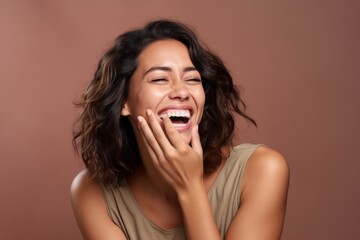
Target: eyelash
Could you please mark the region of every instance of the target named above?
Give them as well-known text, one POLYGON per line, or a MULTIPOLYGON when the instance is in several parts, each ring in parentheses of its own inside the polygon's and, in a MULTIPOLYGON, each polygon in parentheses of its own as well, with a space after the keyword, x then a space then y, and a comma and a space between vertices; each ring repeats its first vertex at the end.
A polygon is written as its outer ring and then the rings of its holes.
POLYGON ((154 79, 150 81, 152 82, 158 82, 167 81, 167 79, 163 78, 158 78, 160 79, 154 79))
POLYGON ((185 81, 190 81, 201 82, 201 79, 197 78, 190 78, 192 79, 188 79, 185 81))
MULTIPOLYGON (((201 82, 203 81, 199 78, 189 78, 191 79, 186 79, 185 82, 192 84, 202 83, 201 82)), ((169 81, 165 78, 157 78, 159 79, 155 79, 151 80, 152 83, 156 83, 167 82, 169 81)))

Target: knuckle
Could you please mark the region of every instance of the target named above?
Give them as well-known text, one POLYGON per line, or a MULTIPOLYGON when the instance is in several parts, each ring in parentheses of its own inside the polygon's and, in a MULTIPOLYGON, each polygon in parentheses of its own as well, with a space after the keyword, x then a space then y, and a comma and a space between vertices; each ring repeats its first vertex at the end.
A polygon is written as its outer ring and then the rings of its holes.
POLYGON ((188 152, 188 151, 187 147, 183 146, 182 146, 178 148, 178 151, 181 156, 185 156, 188 152))
POLYGON ((155 138, 158 139, 161 137, 161 133, 158 131, 154 131, 153 133, 155 138))
POLYGON ((166 161, 164 157, 158 157, 156 161, 155 168, 156 166, 159 170, 160 169, 164 168, 164 166, 166 163, 166 161))
POLYGON ((148 136, 147 140, 150 145, 153 146, 157 143, 156 142, 155 138, 149 137, 148 136))
POLYGON ((170 162, 171 161, 176 158, 176 155, 173 151, 169 151, 165 153, 166 160, 167 158, 170 162))

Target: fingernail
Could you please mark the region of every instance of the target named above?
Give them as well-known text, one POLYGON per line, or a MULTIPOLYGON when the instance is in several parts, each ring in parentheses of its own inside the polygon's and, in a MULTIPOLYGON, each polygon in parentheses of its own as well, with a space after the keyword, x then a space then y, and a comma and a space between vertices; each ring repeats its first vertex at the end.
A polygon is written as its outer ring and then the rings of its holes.
POLYGON ((141 116, 137 116, 137 119, 138 121, 136 125, 138 129, 141 129, 141 125, 140 127, 142 120, 143 122, 143 118, 141 116))
POLYGON ((164 119, 168 117, 169 116, 165 113, 160 115, 159 114, 160 119, 164 120, 164 119))
POLYGON ((137 119, 140 124, 143 120, 144 119, 140 116, 137 116, 137 119))
POLYGON ((147 109, 146 112, 147 116, 151 116, 152 113, 150 109, 147 109))

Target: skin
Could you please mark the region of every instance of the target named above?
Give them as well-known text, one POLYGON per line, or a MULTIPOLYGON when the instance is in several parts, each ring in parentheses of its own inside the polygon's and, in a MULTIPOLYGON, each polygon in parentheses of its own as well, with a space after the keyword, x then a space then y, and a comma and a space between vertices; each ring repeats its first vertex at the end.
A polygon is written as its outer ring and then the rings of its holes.
MULTIPOLYGON (((200 121, 204 107, 205 97, 201 82, 200 74, 194 69, 186 47, 181 43, 174 40, 162 40, 150 44, 138 57, 138 66, 131 80, 129 96, 121 114, 128 117, 133 125, 143 164, 128 181, 131 190, 138 204, 147 217, 162 228, 169 229, 183 222, 185 227, 188 239, 221 239, 215 221, 207 196, 208 192, 222 168, 225 160, 212 175, 205 177, 203 173, 203 155, 197 125, 200 121), (161 119, 158 115, 169 109, 190 109, 191 116, 188 124, 179 127, 174 125, 166 114, 161 119)), ((279 239, 284 221, 289 175, 287 163, 283 156, 274 150, 266 147, 258 147, 248 161, 240 190, 241 205, 230 226, 226 235, 226 239, 254 240, 259 239, 279 239)), ((84 170, 74 179, 71 189, 71 197, 76 220, 85 239, 125 239, 124 234, 109 218, 99 185, 89 177, 88 171, 84 170)))
POLYGON ((173 109, 179 110, 184 109, 190 109, 192 113, 190 120, 190 126, 186 129, 178 129, 180 134, 187 143, 191 142, 191 128, 199 123, 201 118, 205 101, 205 94, 201 82, 201 77, 199 73, 195 68, 191 61, 186 47, 180 42, 173 40, 161 40, 153 43, 142 51, 138 59, 138 66, 131 79, 128 97, 121 115, 129 117, 135 128, 138 123, 137 117, 142 116, 147 116, 146 111, 149 109, 155 113, 155 117, 160 124, 162 122, 159 116, 164 110, 173 109))

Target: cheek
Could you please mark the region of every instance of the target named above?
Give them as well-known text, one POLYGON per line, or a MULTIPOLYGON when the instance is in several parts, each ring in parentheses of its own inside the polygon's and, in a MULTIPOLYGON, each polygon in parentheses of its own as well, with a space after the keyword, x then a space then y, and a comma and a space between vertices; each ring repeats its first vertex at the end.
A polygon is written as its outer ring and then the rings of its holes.
POLYGON ((193 93, 195 97, 194 98, 195 101, 198 109, 198 122, 200 122, 202 118, 205 105, 205 93, 203 89, 200 89, 193 93))
POLYGON ((199 109, 201 109, 201 111, 203 110, 205 103, 205 97, 206 99, 205 93, 203 89, 202 89, 198 91, 195 96, 196 96, 196 99, 199 109))
POLYGON ((133 103, 135 108, 140 112, 144 114, 145 114, 146 109, 151 108, 149 109, 155 110, 156 107, 164 96, 164 92, 148 87, 150 88, 144 89, 139 90, 137 93, 133 103))

